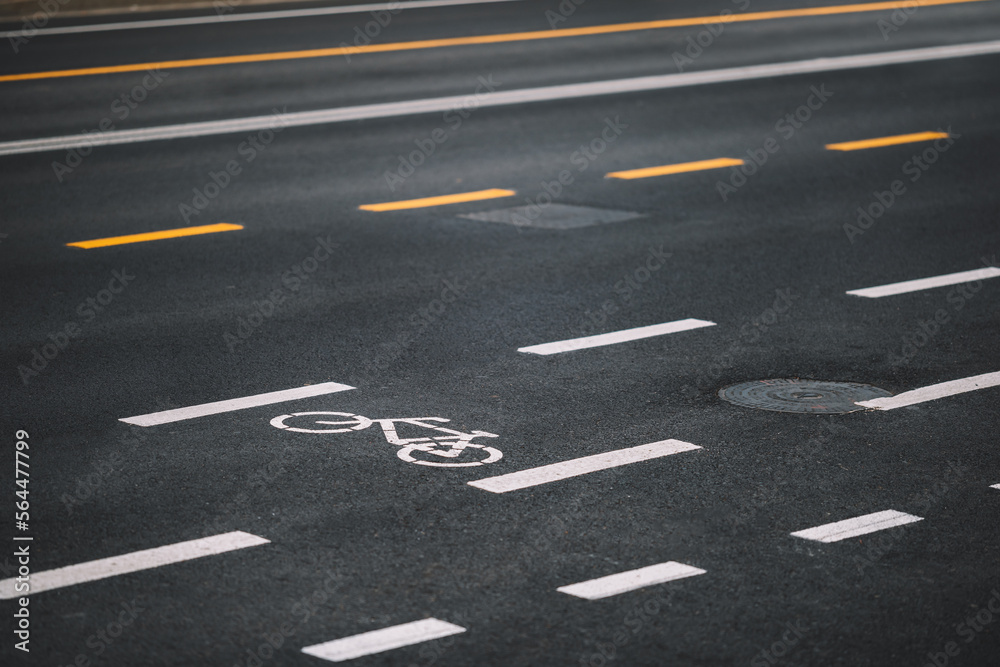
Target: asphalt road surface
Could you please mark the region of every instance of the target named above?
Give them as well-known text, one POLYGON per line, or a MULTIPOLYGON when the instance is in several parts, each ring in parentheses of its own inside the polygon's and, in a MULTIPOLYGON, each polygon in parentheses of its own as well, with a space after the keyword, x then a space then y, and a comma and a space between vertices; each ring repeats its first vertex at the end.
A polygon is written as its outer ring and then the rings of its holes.
MULTIPOLYGON (((0 62, 0 255, 4 396, 2 662, 6 665, 328 665, 677 665, 1000 665, 1000 347, 1000 188, 1000 6, 995 0, 873 7, 787 0, 600 2, 470 2, 227 21, 178 22, 121 29, 45 33, 7 25, 0 62), (758 409, 721 400, 720 389, 763 380, 790 380, 757 385, 810 412, 758 409), (872 385, 870 403, 851 393, 841 410, 804 380, 872 385)), ((54 14, 43 28, 76 25, 54 14)))

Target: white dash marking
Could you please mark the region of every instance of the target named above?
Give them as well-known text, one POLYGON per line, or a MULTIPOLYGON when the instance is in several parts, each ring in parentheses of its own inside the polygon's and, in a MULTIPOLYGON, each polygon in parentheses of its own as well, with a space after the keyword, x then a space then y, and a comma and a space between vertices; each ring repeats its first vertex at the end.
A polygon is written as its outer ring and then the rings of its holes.
POLYGON ((991 485, 990 489, 991 488, 1000 490, 1000 483, 997 484, 991 485))
POLYGON ((495 493, 503 493, 548 483, 589 473, 697 449, 702 447, 683 441, 669 439, 625 449, 616 450, 498 476, 467 482, 472 486, 495 493))
POLYGON ((364 633, 302 648, 302 652, 323 659, 335 662, 340 662, 465 632, 463 627, 433 618, 422 620, 364 633))
POLYGON ((557 591, 589 600, 601 599, 649 586, 688 577, 705 574, 706 570, 672 561, 671 561, 557 588, 557 591))
POLYGON ((966 271, 933 277, 906 281, 868 288, 847 291, 846 294, 870 298, 877 298, 925 290, 945 286, 966 283, 1000 276, 1000 268, 992 267, 966 271))
POLYGON ((125 554, 30 574, 30 591, 15 591, 15 578, 0 580, 0 599, 8 599, 154 568, 176 563, 269 543, 267 539, 240 531, 236 531, 223 534, 125 554))
POLYGON ((190 419, 203 416, 279 403, 354 389, 354 387, 333 382, 319 384, 239 398, 197 405, 120 419, 123 422, 146 427, 190 419))
POLYGON ((620 343, 704 327, 715 326, 714 322, 689 318, 682 320, 641 327, 591 336, 554 342, 519 348, 519 352, 548 355, 620 343))
POLYGON ((845 539, 915 522, 923 520, 924 518, 893 510, 887 510, 791 533, 792 536, 828 543, 840 541, 845 539))
POLYGON ((994 372, 941 383, 901 393, 897 395, 856 402, 857 405, 880 410, 889 410, 935 400, 941 398, 1000 385, 1000 372, 994 372))

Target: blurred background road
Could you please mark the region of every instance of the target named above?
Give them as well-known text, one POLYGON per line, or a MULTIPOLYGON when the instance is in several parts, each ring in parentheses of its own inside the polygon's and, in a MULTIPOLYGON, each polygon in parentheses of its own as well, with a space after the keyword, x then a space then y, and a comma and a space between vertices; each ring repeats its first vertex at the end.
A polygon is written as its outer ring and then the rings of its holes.
POLYGON ((30 654, 17 649, 16 547, 0 561, 4 664, 71 665, 408 665, 995 665, 1000 657, 1000 456, 995 445, 1000 402, 998 170, 1000 166, 1000 5, 993 0, 838 5, 830 1, 433 1, 370 6, 291 4, 47 20, 36 34, 13 22, 0 27, 0 266, 8 501, 30 488, 30 522, 22 528, 7 505, 2 540, 30 535, 30 654), (720 389, 763 379, 770 395, 808 412, 761 410, 720 400, 720 389), (14 484, 15 433, 29 434, 30 484, 14 484), (840 403, 804 379, 874 386, 840 403))

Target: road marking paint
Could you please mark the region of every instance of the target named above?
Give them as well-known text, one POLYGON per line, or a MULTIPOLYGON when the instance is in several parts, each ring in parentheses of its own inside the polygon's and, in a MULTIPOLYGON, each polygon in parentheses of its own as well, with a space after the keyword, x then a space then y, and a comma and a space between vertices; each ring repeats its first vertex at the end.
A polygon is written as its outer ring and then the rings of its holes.
MULTIPOLYGON (((518 1, 522 0, 413 0, 404 3, 392 2, 291 10, 252 12, 227 15, 218 15, 93 24, 40 28, 32 33, 32 37, 44 35, 73 34, 138 29, 187 26, 192 25, 230 23, 250 21, 284 19, 381 11, 458 6, 518 1)), ((22 30, 0 32, 0 38, 13 38, 22 36, 22 30)))
MULTIPOLYGON (((460 37, 358 46, 348 46, 291 51, 189 59, 15 74, 0 76, 0 82, 31 80, 129 72, 151 69, 170 69, 280 61, 449 47, 516 42, 611 34, 701 25, 706 22, 719 23, 721 18, 717 16, 662 20, 489 35, 460 37)), ((721 22, 732 23, 815 16, 881 11, 911 7, 912 0, 895 1, 751 13, 727 16, 721 22)), ((923 7, 986 1, 982 0, 925 0, 919 4, 923 7)))
POLYGON ((68 243, 65 245, 88 249, 174 238, 239 230, 245 229, 242 225, 226 223, 165 230, 156 232, 142 233, 77 242, 68 243))
POLYGON ((557 588, 557 591, 585 599, 592 600, 605 598, 649 586, 688 577, 705 574, 705 570, 673 561, 658 564, 557 588))
POLYGON ((1000 483, 992 485, 991 486, 990 488, 992 488, 1000 490, 1000 483))
POLYGON ((180 408, 120 419, 119 421, 144 427, 157 425, 227 412, 334 393, 354 389, 354 387, 333 382, 327 382, 318 384, 238 398, 180 408))
MULTIPOLYGON (((690 86, 753 80, 812 73, 837 71, 995 54, 1000 52, 1000 40, 980 43, 906 50, 692 72, 494 92, 477 100, 480 108, 672 89, 690 86)), ((124 130, 0 142, 0 155, 5 155, 216 135, 274 129, 275 115, 267 115, 124 130)), ((467 103, 467 96, 455 96, 288 113, 281 113, 281 127, 299 127, 368 119, 387 118, 448 111, 467 103)))
POLYGON ((434 618, 428 618, 422 620, 368 632, 303 648, 302 652, 319 658, 335 662, 339 662, 445 637, 465 632, 466 628, 434 618))
POLYGON ((16 577, 0 581, 0 599, 8 599, 136 572, 176 563, 269 543, 267 539, 240 531, 232 532, 183 542, 35 573, 30 574, 30 589, 26 591, 15 590, 16 577))
POLYGON ((930 401, 945 397, 1000 385, 1000 372, 994 372, 945 382, 909 391, 894 396, 872 399, 855 403, 862 406, 882 410, 889 410, 930 401))
POLYGON ((792 536, 827 543, 835 542, 862 535, 923 520, 924 518, 893 510, 887 510, 791 533, 792 536))
POLYGON ((949 274, 933 277, 906 281, 868 288, 846 291, 847 294, 869 298, 877 298, 912 292, 992 278, 1000 276, 1000 268, 992 267, 978 269, 949 274))
POLYGON ((579 458, 493 477, 467 482, 471 486, 494 493, 503 493, 553 482, 594 472, 702 448, 690 443, 672 439, 637 446, 579 458))
POLYGON ((604 178, 626 179, 630 180, 697 171, 708 170, 741 165, 745 163, 743 159, 721 158, 674 164, 607 173, 604 178))
POLYGON ((927 141, 949 137, 949 133, 939 132, 923 132, 916 133, 837 143, 828 144, 824 147, 828 150, 845 151, 860 150, 895 145, 927 141))
POLYGON ((716 325, 716 323, 692 318, 682 320, 652 325, 602 334, 518 348, 519 352, 548 355, 620 343, 716 325))
POLYGON ((503 189, 487 189, 478 191, 408 200, 399 201, 376 204, 368 204, 359 206, 360 210, 375 211, 389 211, 420 208, 475 201, 501 198, 516 195, 516 191, 503 189))

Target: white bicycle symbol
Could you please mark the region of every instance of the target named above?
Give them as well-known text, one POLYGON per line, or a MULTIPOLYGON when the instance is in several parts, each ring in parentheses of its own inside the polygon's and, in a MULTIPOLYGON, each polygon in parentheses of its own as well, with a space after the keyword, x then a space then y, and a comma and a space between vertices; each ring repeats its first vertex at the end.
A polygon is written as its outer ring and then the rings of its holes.
POLYGON ((379 423, 389 444, 401 446, 396 455, 402 460, 413 464, 440 467, 470 467, 496 462, 502 458, 502 452, 495 448, 471 442, 473 438, 480 437, 496 438, 498 435, 478 430, 466 433, 424 422, 448 423, 449 419, 433 417, 417 418, 373 419, 348 413, 325 412, 303 412, 284 415, 273 418, 270 423, 274 427, 294 432, 323 434, 359 431, 379 423), (485 456, 484 460, 469 462, 449 462, 419 459, 414 457, 412 453, 417 452, 446 459, 457 459, 466 449, 481 450, 485 456), (446 434, 433 437, 399 438, 396 429, 396 423, 426 428, 446 434), (311 417, 308 421, 310 426, 322 426, 327 428, 309 428, 289 425, 285 421, 311 417))

